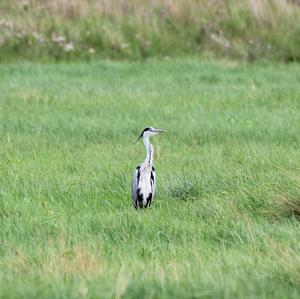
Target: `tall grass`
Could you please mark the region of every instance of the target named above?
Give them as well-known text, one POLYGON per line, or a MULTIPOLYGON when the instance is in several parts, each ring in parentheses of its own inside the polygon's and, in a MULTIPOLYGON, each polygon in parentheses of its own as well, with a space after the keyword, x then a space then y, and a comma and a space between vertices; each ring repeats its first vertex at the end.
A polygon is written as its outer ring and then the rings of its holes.
POLYGON ((42 1, 34 0, 16 1, 3 0, 0 4, 0 61, 21 58, 40 60, 83 59, 102 58, 125 59, 144 59, 148 57, 164 57, 186 55, 195 55, 225 57, 250 61, 271 59, 288 62, 300 60, 300 7, 298 1, 284 0, 244 0, 240 1, 226 0, 139 0, 117 0, 113 1, 103 0, 91 0, 87 1, 73 0, 48 0, 42 1))

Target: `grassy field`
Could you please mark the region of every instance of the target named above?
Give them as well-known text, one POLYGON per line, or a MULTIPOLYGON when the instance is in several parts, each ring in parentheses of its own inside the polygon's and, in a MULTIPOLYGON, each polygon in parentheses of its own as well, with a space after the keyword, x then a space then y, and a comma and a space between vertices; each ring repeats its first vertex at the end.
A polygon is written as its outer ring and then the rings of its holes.
POLYGON ((300 298, 300 174, 300 120, 300 66, 295 64, 241 65, 223 62, 202 62, 191 58, 141 63, 109 62, 45 65, 26 63, 0 66, 0 298, 275 298, 300 298), (153 138, 157 176, 157 197, 151 208, 145 211, 136 212, 131 205, 131 176, 136 165, 144 159, 145 151, 143 143, 133 144, 142 129, 149 125, 164 128, 168 133, 153 138))

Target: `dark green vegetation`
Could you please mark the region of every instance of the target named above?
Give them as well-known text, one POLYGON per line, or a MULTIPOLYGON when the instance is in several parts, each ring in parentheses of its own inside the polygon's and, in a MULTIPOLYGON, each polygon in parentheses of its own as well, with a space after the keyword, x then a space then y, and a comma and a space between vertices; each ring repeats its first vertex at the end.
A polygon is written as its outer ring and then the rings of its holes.
POLYGON ((288 62, 295 61, 300 61, 300 6, 298 0, 188 0, 112 0, 42 0, 26 0, 22 1, 12 0, 0 0, 0 61, 12 61, 23 58, 40 61, 69 60, 86 60, 98 58, 123 59, 144 59, 150 57, 159 57, 188 55, 225 57, 244 61, 271 60, 288 62))
POLYGON ((0 66, 0 298, 7 298, 275 298, 299 298, 300 292, 299 162, 300 122, 300 65, 244 65, 208 63, 185 59, 143 63, 112 63, 44 65, 24 64, 0 66), (153 138, 155 153, 155 166, 158 174, 157 198, 149 210, 136 212, 131 205, 131 178, 135 166, 144 159, 145 151, 142 143, 132 145, 142 129, 149 124, 167 129, 169 133, 153 138))

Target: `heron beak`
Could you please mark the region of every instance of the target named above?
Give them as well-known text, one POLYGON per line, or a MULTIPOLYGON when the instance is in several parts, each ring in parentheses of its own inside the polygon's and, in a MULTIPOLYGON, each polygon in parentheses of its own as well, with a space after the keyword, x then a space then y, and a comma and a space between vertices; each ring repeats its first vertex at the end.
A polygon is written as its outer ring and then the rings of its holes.
POLYGON ((162 133, 167 131, 163 129, 162 129, 154 129, 153 131, 158 133, 162 133))

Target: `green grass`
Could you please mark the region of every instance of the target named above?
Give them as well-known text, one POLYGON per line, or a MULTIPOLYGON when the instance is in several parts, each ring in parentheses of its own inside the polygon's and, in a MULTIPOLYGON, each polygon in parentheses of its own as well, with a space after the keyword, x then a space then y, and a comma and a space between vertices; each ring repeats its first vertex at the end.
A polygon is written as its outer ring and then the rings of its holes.
POLYGON ((221 62, 203 62, 193 59, 160 61, 153 60, 146 63, 112 62, 43 65, 27 63, 0 66, 0 298, 253 298, 299 298, 300 294, 300 190, 300 151, 300 65, 292 64, 243 65, 221 62), (131 176, 136 165, 144 159, 145 151, 142 143, 133 144, 142 129, 148 125, 167 129, 168 133, 153 138, 157 176, 157 195, 151 208, 145 211, 136 212, 131 205, 131 176))

